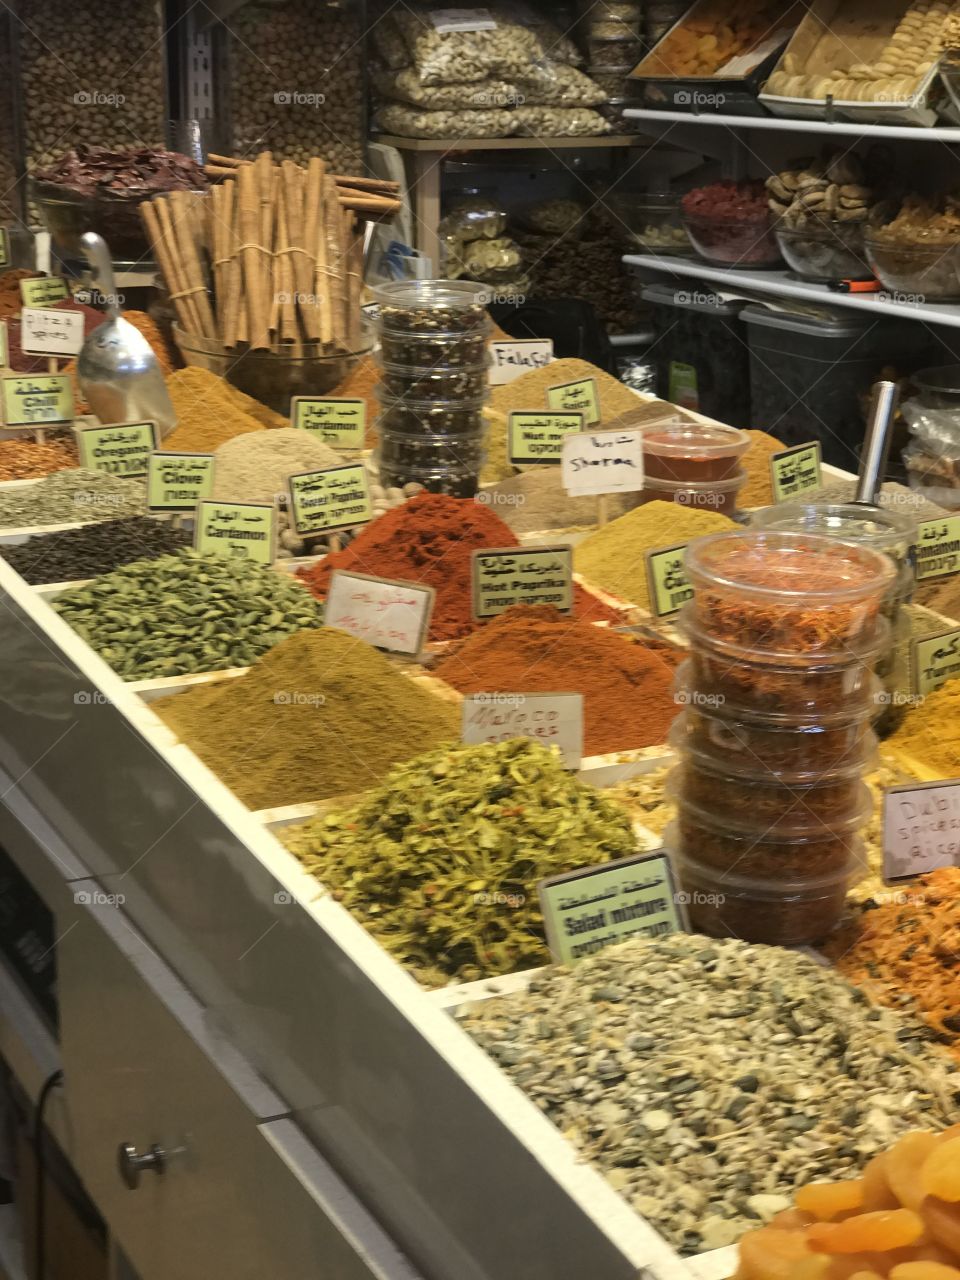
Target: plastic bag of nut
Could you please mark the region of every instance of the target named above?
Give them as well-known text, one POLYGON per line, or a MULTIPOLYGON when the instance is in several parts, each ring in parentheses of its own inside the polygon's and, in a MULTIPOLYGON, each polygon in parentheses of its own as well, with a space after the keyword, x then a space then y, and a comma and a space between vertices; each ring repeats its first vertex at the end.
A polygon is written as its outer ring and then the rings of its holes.
POLYGON ((611 124, 595 111, 580 107, 524 106, 519 107, 513 112, 516 134, 523 136, 557 137, 598 136, 611 131, 611 124))
POLYGON ((375 121, 385 133, 408 137, 439 139, 456 138, 498 138, 511 136, 515 128, 515 112, 500 109, 447 111, 424 111, 398 104, 379 108, 375 121))
POLYGON ((372 87, 386 98, 430 110, 451 110, 497 108, 506 108, 524 100, 525 94, 517 85, 503 80, 493 79, 467 84, 428 86, 423 84, 414 70, 408 67, 398 71, 381 68, 370 69, 370 80, 372 87))
POLYGON ((573 66, 554 62, 548 62, 538 69, 540 74, 533 80, 527 80, 521 77, 518 82, 521 95, 519 102, 529 106, 571 106, 590 107, 600 105, 607 101, 607 93, 587 75, 573 66))
POLYGON ((449 10, 404 9, 394 10, 394 16, 418 75, 425 85, 464 84, 497 77, 511 79, 533 64, 544 61, 546 55, 538 37, 534 32, 491 10, 477 11, 476 25, 469 29, 447 27, 446 21, 449 10))

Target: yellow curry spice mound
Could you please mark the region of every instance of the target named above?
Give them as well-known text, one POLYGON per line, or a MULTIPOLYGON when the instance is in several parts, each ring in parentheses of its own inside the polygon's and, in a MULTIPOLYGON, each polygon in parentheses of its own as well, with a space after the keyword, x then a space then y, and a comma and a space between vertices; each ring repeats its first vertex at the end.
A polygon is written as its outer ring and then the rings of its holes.
POLYGON ((240 391, 212 372, 196 367, 186 367, 166 377, 166 383, 177 418, 177 427, 162 443, 165 450, 210 451, 241 434, 268 428, 289 427, 289 421, 240 391))
POLYGON ((688 541, 696 537, 739 528, 732 520, 718 513, 688 508, 670 502, 653 501, 636 508, 594 532, 575 548, 574 561, 576 571, 592 584, 648 609, 650 605, 646 573, 645 554, 650 550, 688 541))
POLYGON ((887 745, 938 771, 945 778, 960 776, 960 679, 953 679, 926 697, 922 704, 909 712, 897 732, 888 739, 887 745))
POLYGON ((738 496, 738 507, 745 509, 771 505, 774 499, 770 469, 770 459, 773 454, 784 450, 787 446, 772 436, 762 431, 752 429, 747 432, 752 442, 741 460, 741 465, 747 472, 747 479, 738 496))
POLYGON ((596 380, 602 423, 636 409, 644 403, 638 395, 618 380, 590 363, 579 359, 568 358, 555 361, 541 368, 530 370, 507 384, 493 388, 490 399, 491 406, 500 413, 507 414, 513 410, 537 410, 547 408, 546 394, 549 388, 592 378, 596 380))

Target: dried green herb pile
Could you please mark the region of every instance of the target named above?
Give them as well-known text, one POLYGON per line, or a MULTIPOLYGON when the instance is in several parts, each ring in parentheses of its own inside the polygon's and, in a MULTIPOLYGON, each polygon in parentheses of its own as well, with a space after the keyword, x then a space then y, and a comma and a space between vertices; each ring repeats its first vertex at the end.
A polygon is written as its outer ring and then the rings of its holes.
POLYGON ((301 803, 359 791, 379 782, 392 766, 424 748, 458 740, 460 708, 400 672, 380 651, 338 629, 302 630, 280 642, 242 676, 188 690, 153 702, 150 706, 250 808, 259 809, 301 803))
POLYGON ((929 1044, 935 1033, 914 1018, 877 1007, 833 970, 793 950, 679 934, 649 942, 636 940, 606 950, 572 968, 554 967, 535 977, 525 993, 481 1002, 456 1015, 463 1026, 629 1203, 685 1255, 728 1245, 792 1204, 792 1191, 812 1180, 852 1178, 873 1157, 910 1129, 942 1129, 955 1120, 960 1079, 951 1060, 929 1044))
POLYGON ((29 584, 57 583, 94 577, 135 560, 168 555, 189 544, 190 535, 165 521, 143 516, 119 520, 110 520, 76 529, 31 536, 25 543, 0 547, 3 557, 29 584))
POLYGON ((542 877, 628 855, 636 848, 628 814, 564 770, 557 753, 526 739, 512 739, 503 743, 434 751, 399 766, 357 805, 322 817, 287 834, 286 845, 385 946, 424 982, 437 986, 451 979, 466 981, 544 964, 549 960, 535 885, 542 877))
POLYGON ((322 625, 322 608, 290 575, 247 561, 235 561, 186 550, 154 560, 138 560, 55 597, 54 608, 120 676, 133 680, 206 672, 248 665, 294 631, 322 625))
POLYGON ((145 511, 145 484, 140 480, 119 479, 101 472, 81 469, 56 472, 34 483, 18 485, 0 494, 0 528, 14 528, 100 521, 141 514, 145 511))

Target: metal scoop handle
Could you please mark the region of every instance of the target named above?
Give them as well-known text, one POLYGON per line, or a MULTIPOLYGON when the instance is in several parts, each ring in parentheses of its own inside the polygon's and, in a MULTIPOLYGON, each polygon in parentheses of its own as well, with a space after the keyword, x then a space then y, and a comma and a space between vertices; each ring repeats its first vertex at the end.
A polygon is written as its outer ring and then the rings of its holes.
POLYGON ((95 283, 101 294, 105 297, 107 305, 106 311, 108 319, 117 319, 120 314, 112 261, 105 241, 101 236, 93 232, 85 232, 80 239, 81 247, 95 275, 95 283))
POLYGON ((873 388, 873 396, 867 424, 854 503, 876 506, 886 469, 892 434, 891 430, 897 404, 898 390, 896 383, 889 381, 878 381, 873 388))

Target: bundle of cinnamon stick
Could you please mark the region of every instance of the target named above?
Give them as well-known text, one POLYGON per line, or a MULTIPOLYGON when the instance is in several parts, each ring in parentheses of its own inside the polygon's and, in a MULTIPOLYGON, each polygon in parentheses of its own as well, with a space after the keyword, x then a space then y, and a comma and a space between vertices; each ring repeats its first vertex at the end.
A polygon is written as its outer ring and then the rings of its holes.
POLYGON ((144 223, 183 330, 233 349, 243 344, 253 350, 299 354, 305 351, 354 351, 360 348, 364 221, 393 216, 399 209, 396 184, 327 174, 324 160, 313 158, 305 169, 291 161, 274 164, 271 152, 263 152, 252 162, 211 155, 207 173, 223 179, 202 198, 187 192, 172 192, 140 205, 144 223))

